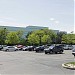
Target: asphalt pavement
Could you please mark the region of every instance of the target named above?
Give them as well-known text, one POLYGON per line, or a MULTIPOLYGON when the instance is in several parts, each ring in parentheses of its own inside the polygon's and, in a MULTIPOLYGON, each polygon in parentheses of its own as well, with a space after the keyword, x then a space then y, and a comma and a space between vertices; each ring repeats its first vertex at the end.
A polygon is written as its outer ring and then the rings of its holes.
POLYGON ((73 58, 72 51, 70 50, 65 50, 63 54, 49 54, 41 53, 37 53, 33 51, 27 52, 29 51, 20 51, 10 52, 6 52, 0 51, 0 75, 75 75, 75 70, 72 70, 64 68, 62 66, 63 63, 70 62, 74 61, 74 56, 73 58))

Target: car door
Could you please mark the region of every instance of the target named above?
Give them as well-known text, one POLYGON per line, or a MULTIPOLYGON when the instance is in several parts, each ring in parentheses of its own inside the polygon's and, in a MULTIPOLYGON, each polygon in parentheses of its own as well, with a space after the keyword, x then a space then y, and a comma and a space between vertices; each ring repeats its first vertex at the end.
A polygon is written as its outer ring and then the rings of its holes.
POLYGON ((13 51, 14 49, 14 47, 10 46, 9 49, 9 51, 13 51))
POLYGON ((9 46, 7 50, 10 51, 11 51, 11 47, 9 46))
POLYGON ((57 52, 57 47, 56 45, 53 49, 53 52, 57 52))
POLYGON ((60 50, 60 46, 55 46, 54 52, 59 52, 60 50))

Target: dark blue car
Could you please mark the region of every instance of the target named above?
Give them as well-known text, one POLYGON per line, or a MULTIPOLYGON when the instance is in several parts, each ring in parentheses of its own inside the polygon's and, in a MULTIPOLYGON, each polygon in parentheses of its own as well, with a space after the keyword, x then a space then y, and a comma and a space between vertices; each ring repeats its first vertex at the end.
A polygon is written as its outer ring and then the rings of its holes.
POLYGON ((63 53, 63 47, 59 46, 55 46, 53 45, 48 48, 44 49, 46 55, 48 52, 50 54, 55 53, 55 54, 59 53, 63 53))
POLYGON ((39 52, 43 52, 44 50, 44 46, 39 46, 35 48, 34 47, 34 51, 39 52))

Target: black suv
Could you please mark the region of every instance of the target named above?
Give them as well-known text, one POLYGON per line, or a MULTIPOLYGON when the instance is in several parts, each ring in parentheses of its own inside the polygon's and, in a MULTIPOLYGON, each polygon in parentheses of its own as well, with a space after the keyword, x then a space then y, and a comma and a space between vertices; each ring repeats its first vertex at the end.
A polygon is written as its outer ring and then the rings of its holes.
POLYGON ((39 52, 43 52, 45 48, 43 47, 45 46, 39 46, 35 48, 34 47, 34 51, 39 52))
POLYGON ((59 53, 63 53, 63 47, 59 46, 52 46, 54 45, 50 46, 49 48, 44 49, 46 55, 48 52, 50 54, 55 53, 55 54, 59 53))
POLYGON ((2 47, 4 46, 0 45, 0 50, 4 48, 2 47))

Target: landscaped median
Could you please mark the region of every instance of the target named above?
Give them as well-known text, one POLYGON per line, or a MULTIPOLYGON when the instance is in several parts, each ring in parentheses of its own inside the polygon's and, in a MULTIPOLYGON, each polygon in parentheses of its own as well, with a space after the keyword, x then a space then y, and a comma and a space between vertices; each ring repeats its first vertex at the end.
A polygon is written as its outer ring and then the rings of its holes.
POLYGON ((61 65, 64 66, 62 67, 69 69, 75 70, 75 62, 69 62, 61 65))

